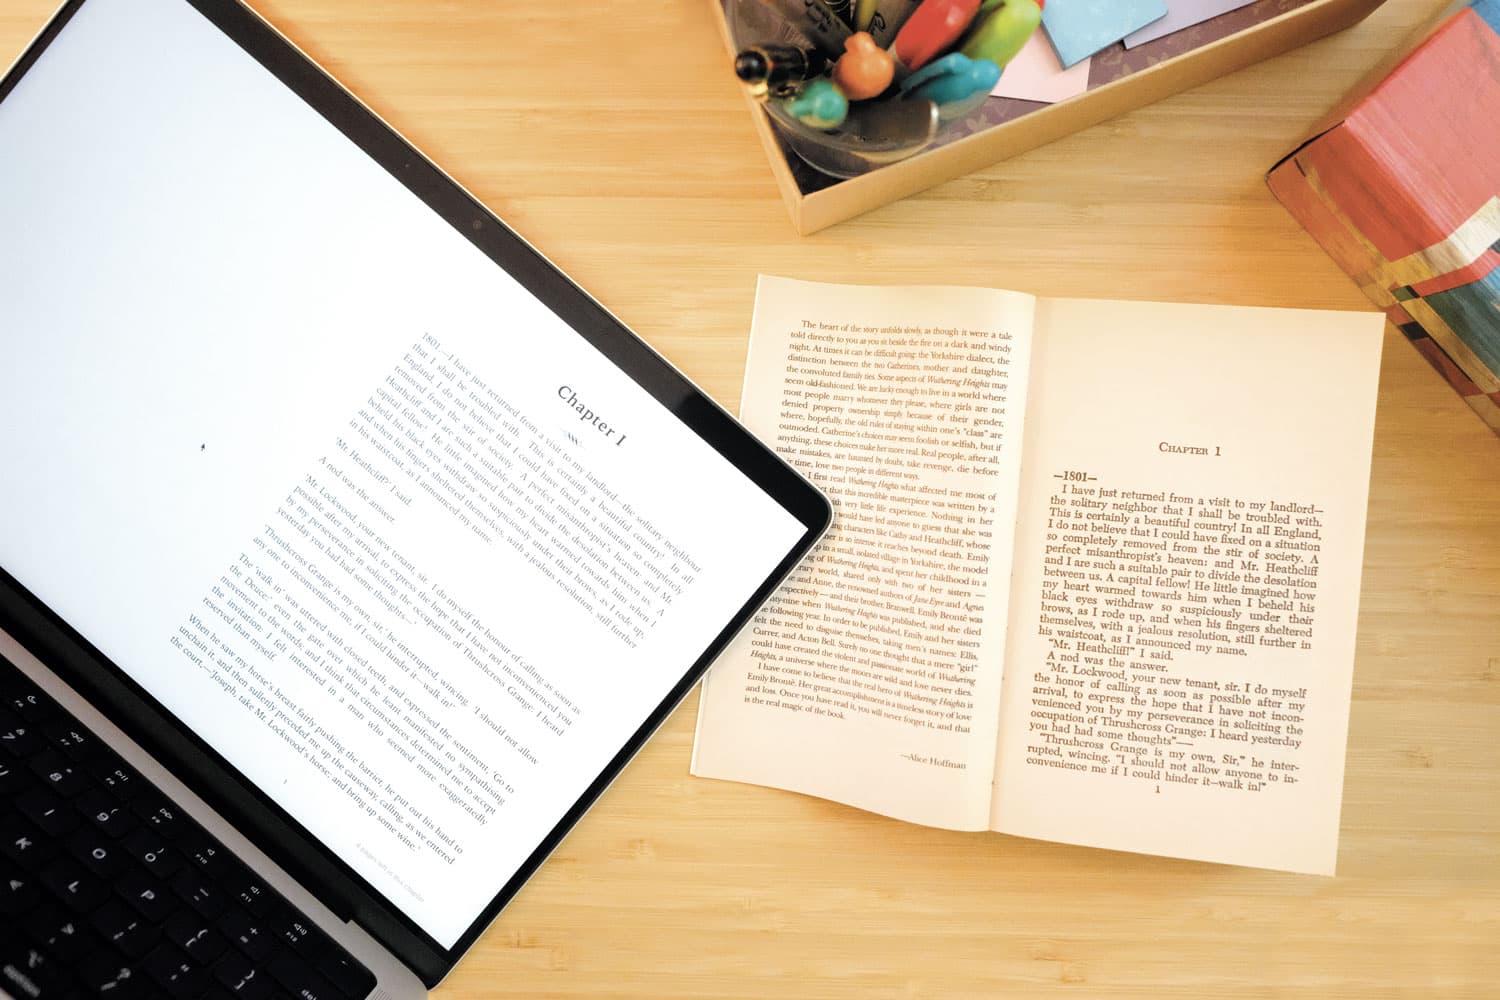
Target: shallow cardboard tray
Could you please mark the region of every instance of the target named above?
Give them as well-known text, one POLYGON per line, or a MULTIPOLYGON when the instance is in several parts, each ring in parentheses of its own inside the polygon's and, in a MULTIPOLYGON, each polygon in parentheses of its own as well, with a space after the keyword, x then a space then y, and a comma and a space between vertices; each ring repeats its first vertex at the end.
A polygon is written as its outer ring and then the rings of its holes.
MULTIPOLYGON (((1242 30, 1134 71, 1061 103, 1020 107, 1028 102, 1012 102, 1001 110, 1001 117, 1016 116, 855 178, 838 180, 811 170, 784 146, 760 105, 747 95, 754 122, 796 230, 805 235, 925 189, 1284 52, 1354 24, 1376 9, 1383 0, 1257 0, 1256 7, 1270 6, 1281 11, 1242 30)), ((723 0, 710 0, 726 47, 733 50, 723 0)))

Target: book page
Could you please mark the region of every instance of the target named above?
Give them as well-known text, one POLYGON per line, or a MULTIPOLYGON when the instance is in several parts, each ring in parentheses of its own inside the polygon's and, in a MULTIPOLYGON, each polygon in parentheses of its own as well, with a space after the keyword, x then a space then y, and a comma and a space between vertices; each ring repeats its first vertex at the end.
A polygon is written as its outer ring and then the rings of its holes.
POLYGON ((1025 390, 1033 298, 976 288, 884 288, 826 285, 761 277, 741 409, 744 422, 833 498, 837 522, 819 548, 710 671, 701 700, 692 773, 793 789, 917 823, 984 830, 988 820, 1025 390))
POLYGON ((1379 314, 1064 300, 1039 303, 998 764, 993 827, 1007 833, 1094 846, 1288 870, 1331 873, 1335 860, 1382 325, 1379 314))

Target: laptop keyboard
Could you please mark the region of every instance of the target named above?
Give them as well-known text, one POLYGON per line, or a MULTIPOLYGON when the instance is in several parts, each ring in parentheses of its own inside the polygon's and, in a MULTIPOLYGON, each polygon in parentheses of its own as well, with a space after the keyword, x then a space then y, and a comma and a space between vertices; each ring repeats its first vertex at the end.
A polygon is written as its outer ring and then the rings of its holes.
POLYGON ((0 950, 0 990, 20 1000, 76 996, 277 1000, 348 1000, 366 997, 375 987, 375 977, 313 924, 9 662, 0 657, 0 950))

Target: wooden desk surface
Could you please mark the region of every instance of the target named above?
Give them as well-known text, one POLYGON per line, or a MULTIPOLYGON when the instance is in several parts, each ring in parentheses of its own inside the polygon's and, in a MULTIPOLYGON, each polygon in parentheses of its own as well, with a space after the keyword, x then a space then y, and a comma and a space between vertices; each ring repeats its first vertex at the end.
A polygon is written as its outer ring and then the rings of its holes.
MULTIPOLYGON (((690 697, 438 992, 439 998, 502 997, 1307 997, 1500 997, 1500 443, 1399 336, 1389 332, 1382 372, 1338 878, 1284 875, 910 826, 787 793, 688 777, 696 697, 690 697)), ((1371 306, 1270 196, 1261 176, 1362 73, 1443 0, 1393 0, 1355 29, 805 239, 791 230, 703 0, 621 6, 597 0, 560 4, 455 0, 256 0, 258 9, 726 406, 736 409, 756 272, 878 282, 966 282, 1057 295, 1361 309, 1371 306)), ((0 62, 13 57, 49 15, 54 0, 5 0, 0 15, 0 62)))

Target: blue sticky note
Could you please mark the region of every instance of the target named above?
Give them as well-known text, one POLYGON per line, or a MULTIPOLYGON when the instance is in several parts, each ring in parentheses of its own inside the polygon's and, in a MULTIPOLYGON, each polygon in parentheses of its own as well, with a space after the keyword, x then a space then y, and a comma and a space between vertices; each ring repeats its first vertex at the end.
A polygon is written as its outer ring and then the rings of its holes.
POLYGON ((1167 14, 1166 0, 1048 0, 1043 10, 1042 20, 1048 36, 1064 67, 1071 66, 1122 39, 1126 36, 1167 14))

